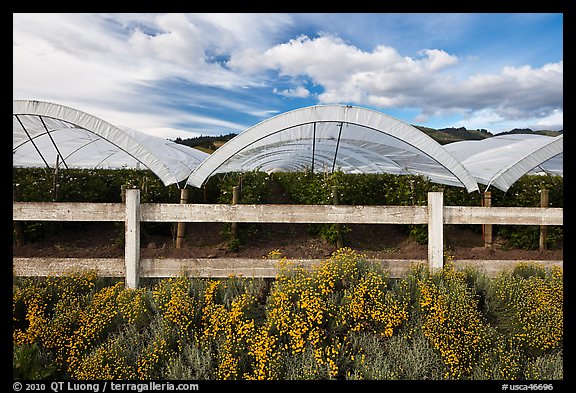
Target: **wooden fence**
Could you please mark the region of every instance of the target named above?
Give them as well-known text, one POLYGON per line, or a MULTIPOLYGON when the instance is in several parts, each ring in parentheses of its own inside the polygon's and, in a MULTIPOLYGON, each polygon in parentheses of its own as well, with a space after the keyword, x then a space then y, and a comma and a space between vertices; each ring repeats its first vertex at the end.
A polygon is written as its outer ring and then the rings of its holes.
MULTIPOLYGON (((443 268, 444 251, 443 224, 550 225, 563 225, 563 208, 482 207, 443 206, 443 192, 429 192, 427 206, 361 206, 339 205, 265 205, 189 204, 140 203, 140 189, 128 189, 124 203, 13 202, 13 221, 125 221, 125 258, 13 258, 14 276, 42 276, 63 274, 72 269, 94 269, 102 276, 125 277, 127 287, 137 289, 140 277, 168 277, 183 274, 202 277, 226 277, 232 274, 250 277, 276 277, 276 260, 227 258, 213 259, 170 259, 162 258, 140 259, 140 222, 171 222, 296 223, 379 224, 428 224, 428 259, 415 261, 401 260, 378 260, 390 272, 392 277, 400 277, 410 269, 411 263, 427 263, 432 270, 443 268)), ((490 274, 512 266, 517 262, 500 260, 492 261, 462 260, 453 262, 457 266, 475 265, 490 274)), ((319 263, 319 260, 298 260, 294 262, 307 266, 319 263)), ((562 261, 534 261, 546 265, 562 265, 562 261)))

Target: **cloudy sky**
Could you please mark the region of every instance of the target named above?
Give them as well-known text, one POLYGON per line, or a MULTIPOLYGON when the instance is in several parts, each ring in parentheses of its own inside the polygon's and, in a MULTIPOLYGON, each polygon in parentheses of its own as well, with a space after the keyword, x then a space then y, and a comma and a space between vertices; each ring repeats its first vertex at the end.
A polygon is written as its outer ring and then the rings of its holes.
POLYGON ((311 105, 341 103, 375 109, 410 124, 438 128, 451 127, 482 128, 496 133, 516 128, 563 129, 563 15, 546 13, 488 14, 466 13, 432 14, 337 14, 141 14, 13 14, 13 98, 49 101, 79 109, 116 125, 135 129, 170 139, 239 132, 277 114, 311 105))

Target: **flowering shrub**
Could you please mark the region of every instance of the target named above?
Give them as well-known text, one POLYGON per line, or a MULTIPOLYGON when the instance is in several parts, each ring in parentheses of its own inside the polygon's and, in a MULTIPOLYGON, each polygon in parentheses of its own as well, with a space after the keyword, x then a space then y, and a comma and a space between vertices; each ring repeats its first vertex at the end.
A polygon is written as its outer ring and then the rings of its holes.
POLYGON ((217 302, 217 292, 221 286, 226 285, 219 281, 213 281, 208 284, 204 297, 204 305, 202 313, 202 327, 200 341, 203 345, 205 350, 213 353, 216 365, 215 378, 220 379, 238 379, 246 369, 241 361, 243 356, 247 355, 248 350, 253 342, 255 328, 253 319, 247 319, 244 311, 254 303, 254 298, 247 294, 240 295, 233 300, 229 308, 217 302))
POLYGON ((20 286, 14 286, 13 295, 13 340, 15 345, 30 344, 36 343, 45 349, 53 352, 54 363, 60 368, 67 364, 70 350, 70 340, 79 326, 81 319, 82 308, 89 303, 89 295, 94 288, 97 277, 94 271, 80 275, 72 274, 57 278, 50 277, 41 282, 34 279, 25 279, 20 286))
MULTIPOLYGON (((392 279, 382 268, 350 249, 344 248, 313 268, 304 268, 284 258, 278 260, 279 274, 273 282, 250 278, 202 279, 182 276, 156 280, 137 290, 124 288, 123 282, 103 283, 93 272, 41 279, 14 279, 13 295, 14 376, 23 379, 40 378, 126 380, 137 379, 527 379, 561 379, 563 375, 563 270, 521 263, 515 271, 491 279, 476 271, 457 271, 447 265, 441 272, 430 272, 422 265, 415 266, 404 278, 392 279), (40 368, 51 372, 38 373, 40 368)), ((281 257, 272 251, 270 258, 281 257)))
POLYGON ((74 377, 78 377, 76 371, 80 364, 83 357, 90 352, 91 349, 101 341, 105 339, 105 334, 107 330, 112 328, 113 323, 118 314, 118 308, 116 302, 119 293, 122 289, 123 283, 120 282, 112 286, 107 287, 95 293, 92 300, 84 310, 80 310, 77 323, 78 327, 72 334, 68 342, 69 349, 67 362, 69 370, 74 377))
POLYGON ((79 379, 92 380, 116 380, 121 379, 126 380, 131 379, 135 379, 134 368, 132 364, 130 364, 126 355, 130 350, 120 339, 111 338, 100 345, 96 346, 94 350, 89 353, 79 361, 75 371, 75 377, 79 379))
POLYGON ((358 283, 351 288, 345 291, 340 310, 340 324, 345 327, 350 327, 350 332, 367 331, 387 337, 392 337, 394 328, 401 325, 408 317, 405 303, 399 302, 394 294, 387 290, 387 285, 382 276, 369 270, 366 275, 359 279, 358 283))
POLYGON ((497 325, 513 344, 529 354, 539 356, 550 350, 561 346, 563 338, 563 276, 561 268, 555 267, 548 270, 528 264, 520 264, 514 273, 501 275, 494 283, 494 289, 491 299, 499 310, 498 314, 497 325), (525 276, 523 272, 530 271, 531 269, 534 275, 525 276))
POLYGON ((191 284, 189 280, 182 276, 181 277, 169 278, 158 283, 154 288, 152 292, 152 299, 166 322, 174 326, 180 336, 187 339, 192 339, 195 329, 198 325, 197 315, 199 302, 191 293, 191 284))
POLYGON ((447 267, 441 272, 433 274, 418 280, 419 297, 417 300, 423 317, 422 328, 424 335, 431 343, 434 348, 439 352, 448 368, 447 378, 453 379, 468 378, 471 374, 478 357, 489 345, 488 327, 478 309, 478 302, 471 290, 467 287, 464 273, 458 272, 447 267))

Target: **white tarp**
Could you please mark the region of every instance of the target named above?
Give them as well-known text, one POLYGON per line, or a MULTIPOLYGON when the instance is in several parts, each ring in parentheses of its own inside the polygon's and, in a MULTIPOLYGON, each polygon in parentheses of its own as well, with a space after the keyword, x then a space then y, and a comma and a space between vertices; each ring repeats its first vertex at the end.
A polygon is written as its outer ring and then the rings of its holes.
POLYGON ((525 174, 538 173, 546 173, 552 175, 563 175, 563 135, 555 137, 525 134, 510 134, 506 135, 500 135, 476 141, 460 141, 443 145, 452 155, 462 163, 478 182, 488 187, 493 186, 503 191, 507 191, 513 183, 525 174))
POLYGON ((13 100, 13 166, 34 167, 42 166, 55 167, 57 160, 60 167, 77 168, 128 168, 149 169, 157 175, 166 186, 185 180, 197 165, 210 155, 196 149, 135 130, 121 129, 96 117, 69 107, 47 102, 24 100, 13 100))
POLYGON ((462 141, 442 145, 416 128, 379 112, 358 107, 339 105, 320 105, 289 111, 259 123, 236 136, 211 155, 192 148, 134 130, 121 129, 89 114, 54 103, 24 100, 13 100, 13 166, 56 166, 76 168, 147 168, 154 172, 166 186, 185 180, 194 187, 201 187, 209 177, 218 173, 257 170, 266 172, 310 170, 324 172, 340 170, 346 173, 382 173, 423 175, 433 182, 464 187, 470 192, 479 190, 478 183, 499 188, 505 191, 522 176, 528 173, 544 173, 563 176, 563 138, 521 134, 495 136, 478 141, 462 141))
POLYGON ((470 192, 478 190, 477 183, 464 166, 433 139, 414 127, 376 111, 358 107, 342 105, 320 105, 290 111, 261 122, 239 134, 221 147, 194 170, 186 183, 199 188, 211 176, 222 172, 256 170, 269 172, 276 171, 294 171, 306 168, 316 171, 326 171, 341 170, 347 173, 386 173, 423 175, 437 183, 464 187, 470 192))

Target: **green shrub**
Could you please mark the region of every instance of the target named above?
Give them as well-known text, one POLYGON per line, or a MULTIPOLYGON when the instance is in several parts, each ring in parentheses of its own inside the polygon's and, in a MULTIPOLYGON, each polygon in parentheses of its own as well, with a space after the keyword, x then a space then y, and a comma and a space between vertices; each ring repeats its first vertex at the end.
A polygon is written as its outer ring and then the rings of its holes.
POLYGON ((549 269, 521 264, 514 273, 504 273, 494 280, 492 289, 488 294, 488 299, 495 327, 509 340, 529 356, 540 356, 549 351, 554 350, 562 346, 563 338, 563 276, 561 269, 556 267, 549 269))
POLYGON ((30 344, 23 344, 21 345, 15 344, 13 350, 13 379, 18 380, 40 380, 49 378, 56 372, 56 367, 47 354, 40 350, 37 343, 30 344))
MULTIPOLYGON (((444 186, 430 182, 424 176, 381 174, 347 174, 337 171, 333 173, 320 173, 300 172, 268 174, 256 171, 244 173, 237 172, 218 174, 209 178, 203 188, 189 188, 189 203, 232 203, 232 187, 240 185, 241 191, 240 203, 249 204, 269 203, 271 195, 271 183, 276 181, 296 204, 333 204, 332 187, 337 186, 340 205, 427 205, 427 192, 443 190, 445 206, 480 206, 480 193, 475 192, 469 193, 462 187, 444 186)), ((58 179, 58 201, 91 202, 120 202, 122 185, 140 188, 142 202, 179 203, 180 191, 177 184, 167 187, 150 171, 129 169, 106 170, 102 169, 60 169, 58 179)), ((563 176, 524 175, 505 193, 497 189, 492 189, 492 206, 540 207, 540 191, 543 187, 549 190, 549 207, 563 207, 563 176)), ((13 168, 13 182, 18 185, 19 199, 23 201, 53 201, 53 171, 40 168, 13 168)), ((539 238, 539 226, 495 225, 492 234, 508 241, 507 246, 533 250, 538 248, 539 238)), ((79 223, 38 222, 24 222, 23 227, 25 240, 34 241, 70 225, 83 225, 79 223)), ((427 242, 427 226, 419 224, 401 224, 399 228, 421 245, 427 242)), ((334 224, 314 224, 309 226, 311 234, 325 238, 335 245, 336 233, 334 224)), ((143 235, 160 233, 173 235, 173 225, 166 223, 144 223, 143 235)), ((557 248, 563 241, 563 226, 549 226, 546 247, 557 248)), ((241 233, 247 229, 256 232, 258 224, 242 224, 241 233)), ((481 225, 459 225, 467 229, 480 232, 481 225)), ((123 244, 123 226, 118 228, 118 243, 123 244)), ((341 233, 346 234, 351 229, 342 224, 341 233)))

